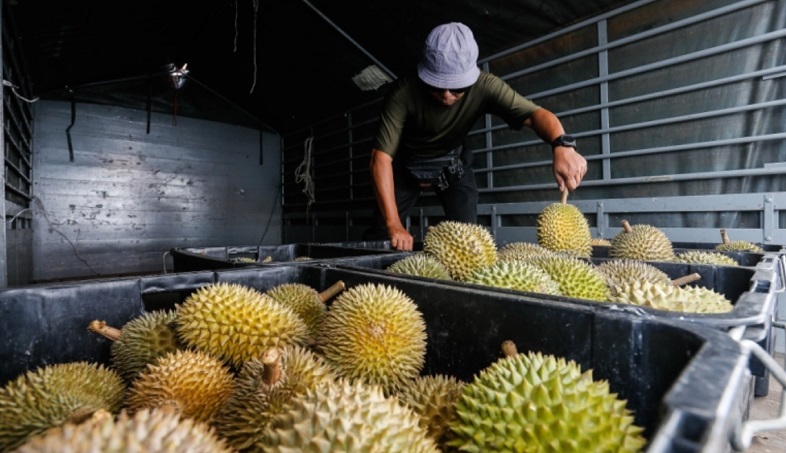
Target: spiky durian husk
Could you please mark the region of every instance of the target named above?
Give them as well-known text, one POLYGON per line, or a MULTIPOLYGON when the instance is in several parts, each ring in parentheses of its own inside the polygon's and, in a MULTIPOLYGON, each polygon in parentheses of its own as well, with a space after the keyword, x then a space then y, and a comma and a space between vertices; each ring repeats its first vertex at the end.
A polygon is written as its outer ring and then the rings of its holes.
POLYGON ((463 281, 475 270, 481 267, 493 264, 497 261, 497 251, 495 242, 489 231, 480 225, 451 221, 443 221, 435 226, 429 228, 424 238, 423 250, 436 258, 446 266, 454 280, 463 281))
POLYGON ((290 308, 251 288, 239 284, 218 283, 204 286, 192 294, 177 308, 176 327, 179 337, 184 343, 196 349, 222 359, 238 368, 244 363, 254 357, 258 357, 270 347, 282 347, 289 344, 304 345, 308 338, 308 328, 304 321, 290 308))
POLYGON ((180 350, 157 359, 156 363, 151 365, 134 380, 129 390, 126 400, 127 408, 132 413, 143 409, 164 406, 172 406, 178 409, 181 415, 202 422, 210 422, 229 398, 233 390, 234 376, 228 366, 218 359, 198 351, 188 350, 180 350))
POLYGON ((676 260, 683 263, 716 265, 739 266, 739 263, 733 258, 720 252, 716 252, 696 250, 690 250, 688 251, 677 253, 676 260))
POLYGON ((672 244, 663 231, 651 225, 640 224, 631 226, 631 233, 623 229, 613 238, 611 247, 609 251, 609 256, 613 258, 623 258, 647 261, 673 261, 675 257, 672 244))
POLYGON ((544 270, 558 285, 563 296, 600 301, 606 301, 608 289, 606 277, 595 268, 595 266, 584 260, 569 256, 554 255, 550 256, 534 256, 528 262, 544 270))
POLYGON ((223 440, 219 438, 209 426, 181 416, 171 407, 140 411, 131 416, 124 410, 115 418, 111 416, 79 424, 67 424, 30 439, 16 453, 104 452, 145 453, 197 452, 224 453, 233 452, 223 440))
POLYGON ((327 310, 325 304, 320 298, 319 292, 315 289, 303 283, 284 283, 276 286, 264 293, 277 301, 291 308, 305 322, 312 337, 316 335, 317 327, 322 321, 327 310))
POLYGON ((762 253, 764 252, 763 248, 753 243, 747 241, 737 240, 735 241, 731 241, 727 243, 722 243, 715 246, 715 251, 724 252, 743 252, 762 253))
POLYGON ((0 389, 0 451, 8 451, 20 445, 32 436, 70 421, 79 422, 99 410, 114 412, 120 411, 126 387, 121 377, 116 372, 101 365, 84 362, 72 362, 45 366, 21 375, 0 389))
POLYGON ((214 424, 219 435, 239 451, 246 451, 253 445, 261 442, 262 436, 271 418, 282 411, 294 396, 302 394, 324 381, 336 379, 333 372, 321 357, 306 349, 299 346, 287 346, 281 350, 280 376, 273 383, 267 383, 264 378, 266 365, 259 359, 253 359, 246 363, 236 378, 235 388, 229 400, 220 410, 214 424))
POLYGON ((525 260, 533 256, 552 254, 554 252, 535 243, 521 242, 513 242, 505 245, 498 250, 498 261, 507 262, 525 260))
POLYGON ((386 268, 386 271, 400 274, 445 280, 453 280, 447 267, 435 257, 426 253, 415 253, 397 261, 386 268))
POLYGON ((635 425, 631 411, 626 408, 626 402, 610 391, 607 381, 593 381, 591 370, 582 371, 575 362, 538 353, 526 353, 501 359, 480 372, 471 383, 466 384, 456 405, 457 417, 449 425, 456 438, 448 443, 462 451, 475 452, 505 451, 510 452, 597 452, 601 451, 632 452, 640 451, 645 444, 641 428, 635 425))
POLYGON ((499 262, 493 265, 483 267, 475 271, 465 282, 469 283, 528 292, 533 292, 552 295, 562 295, 558 283, 543 269, 533 264, 522 261, 514 261, 512 262, 499 262))
POLYGON ((610 240, 603 238, 592 238, 590 242, 591 246, 596 246, 607 247, 612 245, 612 243, 610 240))
POLYGON ((422 314, 411 298, 396 288, 381 284, 362 284, 346 290, 335 299, 322 324, 317 342, 317 348, 340 377, 381 385, 384 389, 389 390, 418 375, 424 365, 427 335, 422 314))
POLYGON ((122 328, 122 332, 119 338, 113 342, 110 350, 112 365, 129 384, 146 368, 148 364, 155 363, 156 359, 185 347, 178 338, 175 328, 175 312, 170 310, 148 312, 127 322, 122 328))
POLYGON ((654 283, 644 280, 633 280, 611 287, 609 294, 609 302, 624 303, 638 305, 668 311, 692 313, 720 313, 727 312, 733 309, 733 305, 726 297, 707 288, 686 286, 675 286, 670 283, 654 283))
POLYGON ((320 453, 324 452, 415 453, 438 453, 439 449, 419 423, 419 417, 408 407, 402 404, 394 397, 386 397, 379 386, 365 384, 358 382, 351 384, 344 380, 326 382, 295 397, 286 411, 274 417, 261 445, 257 445, 258 450, 271 453, 286 452, 320 453))
POLYGON ((456 418, 455 403, 461 394, 462 387, 465 383, 451 376, 441 375, 428 375, 426 376, 419 376, 401 387, 396 393, 400 401, 410 407, 420 418, 420 425, 437 444, 443 452, 450 451, 446 444, 454 435, 448 428, 448 423, 456 418))
POLYGON ((596 266, 597 270, 606 276, 609 286, 618 285, 626 281, 642 279, 654 282, 660 282, 668 284, 672 281, 667 274, 651 264, 642 261, 626 259, 615 259, 601 263, 596 266))
POLYGON ((588 258, 592 255, 591 238, 591 233, 587 219, 581 211, 574 205, 566 203, 552 203, 544 208, 539 215, 537 221, 537 236, 539 245, 550 250, 560 252, 567 252, 575 256, 588 258))

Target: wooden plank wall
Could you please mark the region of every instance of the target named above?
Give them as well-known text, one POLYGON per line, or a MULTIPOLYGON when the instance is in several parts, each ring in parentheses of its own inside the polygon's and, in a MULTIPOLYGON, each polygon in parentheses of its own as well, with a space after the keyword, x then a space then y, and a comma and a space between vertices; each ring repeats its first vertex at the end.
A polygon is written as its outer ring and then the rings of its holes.
POLYGON ((278 136, 239 126, 160 114, 152 114, 148 134, 146 112, 116 107, 77 103, 75 120, 70 132, 73 148, 73 162, 70 157, 66 131, 71 123, 71 106, 69 102, 41 101, 35 107, 34 161, 33 280, 38 281, 164 272, 164 253, 175 247, 193 247, 265 243, 278 244, 281 238, 280 189, 280 140, 278 136))

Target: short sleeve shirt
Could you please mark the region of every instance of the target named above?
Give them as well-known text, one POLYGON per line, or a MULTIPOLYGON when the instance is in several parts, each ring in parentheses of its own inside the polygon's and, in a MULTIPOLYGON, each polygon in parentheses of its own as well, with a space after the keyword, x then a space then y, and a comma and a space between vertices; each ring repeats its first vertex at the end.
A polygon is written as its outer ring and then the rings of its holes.
POLYGON ((512 129, 520 129, 527 118, 540 107, 517 92, 500 78, 492 74, 481 71, 479 78, 453 106, 445 106, 437 102, 429 92, 427 87, 416 77, 398 79, 386 96, 373 145, 374 149, 381 150, 393 157, 398 153, 407 152, 418 157, 434 157, 443 155, 461 144, 479 117, 484 114, 491 114, 501 117, 512 129))

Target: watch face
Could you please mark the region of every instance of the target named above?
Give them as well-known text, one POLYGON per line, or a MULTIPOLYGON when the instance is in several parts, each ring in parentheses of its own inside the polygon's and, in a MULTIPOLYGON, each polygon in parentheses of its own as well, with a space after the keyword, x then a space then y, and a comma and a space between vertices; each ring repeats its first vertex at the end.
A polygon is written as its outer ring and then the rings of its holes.
POLYGON ((576 147, 576 142, 574 137, 566 134, 567 135, 562 135, 555 139, 552 145, 555 146, 561 146, 576 147))

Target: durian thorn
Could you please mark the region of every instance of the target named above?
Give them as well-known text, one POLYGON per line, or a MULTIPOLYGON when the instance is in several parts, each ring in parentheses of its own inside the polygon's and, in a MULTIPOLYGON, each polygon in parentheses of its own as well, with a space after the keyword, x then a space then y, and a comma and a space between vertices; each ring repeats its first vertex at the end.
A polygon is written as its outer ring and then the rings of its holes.
POLYGON ((731 242, 730 241, 729 237, 725 228, 721 228, 723 229, 720 229, 721 239, 723 244, 727 244, 731 242))
POLYGON ((324 303, 333 297, 341 292, 346 289, 346 284, 340 280, 335 283, 325 290, 319 293, 320 302, 324 303))
POLYGON ((262 379, 265 384, 270 385, 277 383, 281 376, 281 355, 278 348, 273 347, 266 350, 261 356, 261 360, 264 365, 264 369, 262 379))
POLYGON ((118 340, 122 332, 121 330, 107 325, 105 321, 94 320, 89 323, 88 330, 101 335, 113 341, 118 340))
POLYGON ((631 226, 628 220, 622 220, 622 222, 621 223, 623 228, 626 233, 630 233, 633 231, 631 226))
POLYGON ((562 190, 561 203, 563 205, 567 203, 568 193, 569 195, 569 190, 566 188, 562 190))
POLYGON ((506 340, 502 342, 501 348, 503 353, 505 357, 511 357, 516 355, 517 353, 517 348, 514 342, 510 340, 506 340))
POLYGON ((698 273, 692 273, 672 280, 672 286, 683 286, 690 283, 697 281, 701 279, 701 275, 698 273))

